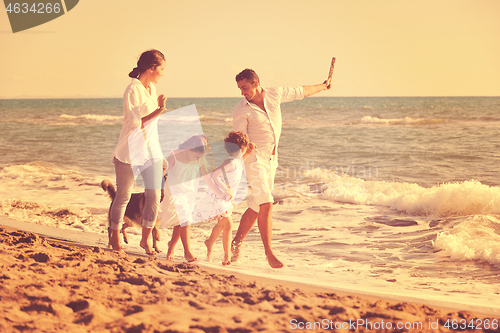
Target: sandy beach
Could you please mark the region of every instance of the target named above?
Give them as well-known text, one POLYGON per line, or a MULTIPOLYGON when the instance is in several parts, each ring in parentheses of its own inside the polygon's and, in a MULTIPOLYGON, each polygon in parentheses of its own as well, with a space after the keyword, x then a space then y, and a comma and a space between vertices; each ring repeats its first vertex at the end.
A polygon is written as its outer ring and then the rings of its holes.
POLYGON ((263 332, 500 332, 500 42, 500 1, 244 1, 63 1, 5 1, 0 27, 3 66, 0 99, 0 333, 109 332, 117 333, 216 332, 240 333, 263 332), (189 234, 169 252, 169 240, 178 238, 164 200, 156 214, 157 195, 138 207, 144 221, 157 221, 160 237, 156 256, 148 256, 140 223, 127 229, 129 242, 120 241, 127 256, 108 249, 111 197, 100 185, 105 179, 121 190, 134 183, 132 192, 145 194, 152 168, 138 167, 164 159, 172 202, 176 197, 176 217, 192 223, 189 234), (225 139, 232 130, 245 132, 258 151, 243 163, 225 148, 225 139), (232 231, 227 228, 210 249, 216 219, 208 219, 231 209, 232 231), (239 259, 228 264, 227 241, 242 241, 239 259), (221 201, 217 189, 229 187, 234 207, 221 201), (179 146, 197 134, 207 139, 192 145, 179 146), (263 213, 250 229, 252 213, 248 209, 263 213))
POLYGON ((338 331, 343 332, 449 332, 453 323, 481 324, 481 328, 467 329, 476 332, 494 332, 495 319, 490 316, 468 311, 453 310, 409 302, 404 302, 332 291, 243 276, 237 276, 201 268, 194 264, 181 263, 134 255, 123 256, 107 249, 53 239, 5 226, 0 226, 0 297, 1 303, 0 332, 295 332, 299 331, 322 332, 338 331))

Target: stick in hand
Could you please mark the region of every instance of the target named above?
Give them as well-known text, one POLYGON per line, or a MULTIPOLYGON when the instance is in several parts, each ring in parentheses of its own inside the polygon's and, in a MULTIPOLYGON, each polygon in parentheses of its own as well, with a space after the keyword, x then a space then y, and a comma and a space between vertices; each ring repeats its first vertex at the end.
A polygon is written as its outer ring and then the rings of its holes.
POLYGON ((336 58, 334 57, 333 56, 332 60, 329 73, 328 79, 326 80, 327 88, 328 89, 330 89, 331 82, 334 68, 334 66, 336 58))

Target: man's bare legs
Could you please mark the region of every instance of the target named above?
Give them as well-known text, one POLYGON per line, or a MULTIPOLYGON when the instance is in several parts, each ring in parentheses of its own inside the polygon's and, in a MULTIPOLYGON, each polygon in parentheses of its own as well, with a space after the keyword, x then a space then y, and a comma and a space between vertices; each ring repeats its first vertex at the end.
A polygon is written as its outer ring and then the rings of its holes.
POLYGON ((178 225, 173 228, 172 238, 168 243, 167 259, 172 261, 173 257, 174 248, 180 238, 184 248, 184 255, 185 259, 189 262, 193 262, 198 259, 191 253, 190 246, 190 226, 188 225, 184 227, 178 225))
POLYGON ((282 268, 284 265, 274 254, 271 247, 272 229, 272 219, 271 215, 272 207, 273 203, 266 203, 260 205, 258 217, 258 224, 259 230, 264 247, 266 256, 269 264, 273 268, 282 268))
POLYGON ((272 220, 271 216, 272 208, 272 203, 265 203, 260 205, 258 213, 249 208, 247 210, 243 215, 236 235, 232 243, 231 250, 233 254, 232 261, 236 261, 239 256, 241 243, 253 226, 256 220, 258 221, 258 227, 264 247, 266 256, 269 264, 272 268, 282 268, 284 265, 274 254, 271 247, 272 229, 272 220))
POLYGON ((250 208, 248 208, 243 215, 240 221, 238 229, 236 234, 231 244, 231 248, 232 256, 231 261, 234 262, 239 259, 241 243, 247 235, 255 223, 258 217, 258 212, 256 212, 250 208))

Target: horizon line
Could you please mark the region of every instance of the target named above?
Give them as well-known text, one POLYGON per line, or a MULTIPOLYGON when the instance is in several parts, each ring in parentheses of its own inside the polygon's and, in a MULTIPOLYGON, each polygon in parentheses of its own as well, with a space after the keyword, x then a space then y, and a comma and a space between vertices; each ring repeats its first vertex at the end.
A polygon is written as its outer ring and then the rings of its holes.
MULTIPOLYGON (((419 97, 424 98, 447 97, 481 97, 485 98, 496 97, 500 97, 500 95, 495 96, 493 95, 379 95, 381 96, 367 95, 364 96, 360 95, 354 95, 350 96, 310 96, 306 98, 313 98, 414 98, 419 97)), ((16 100, 43 99, 123 99, 123 97, 115 97, 89 96, 85 97, 81 96, 67 97, 35 97, 31 96, 17 97, 4 97, 0 96, 0 100, 16 100)), ((216 97, 210 96, 201 96, 197 97, 192 96, 188 97, 166 97, 169 98, 179 99, 194 98, 241 98, 243 97, 235 96, 216 97)))

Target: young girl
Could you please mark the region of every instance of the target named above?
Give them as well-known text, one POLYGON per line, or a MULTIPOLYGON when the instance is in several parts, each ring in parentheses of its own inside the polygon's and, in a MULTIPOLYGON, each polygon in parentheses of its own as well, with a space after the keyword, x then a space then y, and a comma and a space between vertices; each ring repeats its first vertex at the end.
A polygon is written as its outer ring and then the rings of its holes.
MULTIPOLYGON (((204 180, 212 191, 222 200, 229 200, 230 196, 227 190, 222 191, 215 183, 208 171, 207 163, 205 156, 208 152, 208 143, 206 139, 203 135, 197 135, 188 139, 169 155, 167 161, 167 182, 170 193, 170 198, 175 206, 175 211, 176 217, 173 222, 174 226, 172 237, 168 244, 167 259, 173 259, 174 248, 180 238, 183 244, 184 250, 184 257, 189 263, 198 260, 191 252, 190 247, 190 225, 193 221, 192 213, 194 208, 196 195, 198 190, 200 175, 202 175, 204 180)), ((161 211, 169 211, 167 207, 161 211)), ((167 197, 164 202, 168 202, 167 197)), ((162 216, 162 221, 166 217, 162 216)))
MULTIPOLYGON (((217 221, 210 236, 205 242, 207 249, 207 260, 212 261, 212 249, 215 242, 222 233, 222 237, 224 253, 223 265, 229 265, 230 241, 232 229, 232 213, 234 201, 223 201, 215 194, 209 192, 205 198, 198 203, 196 209, 196 219, 200 220, 217 221)), ((242 177, 243 167, 243 162, 253 151, 256 147, 255 144, 249 142, 248 136, 242 132, 235 132, 233 131, 224 139, 226 152, 228 152, 228 156, 224 162, 212 173, 212 177, 219 188, 228 188, 229 194, 234 198, 242 177)))
POLYGON ((156 221, 160 202, 160 196, 162 173, 162 162, 164 158, 160 146, 155 122, 165 109, 166 96, 160 95, 157 99, 155 87, 152 83, 157 83, 163 74, 165 66, 165 57, 159 50, 151 50, 142 53, 135 68, 128 74, 132 79, 130 85, 126 88, 123 99, 124 123, 120 133, 119 141, 113 153, 113 161, 116 173, 116 196, 110 209, 110 244, 115 251, 124 252, 120 244, 119 233, 121 229, 126 208, 131 196, 137 174, 133 169, 139 170, 145 184, 145 205, 143 213, 143 219, 142 238, 140 244, 148 254, 156 254, 147 242, 156 221), (147 130, 154 134, 148 140, 143 134, 147 130), (137 144, 147 141, 149 145, 137 144))

